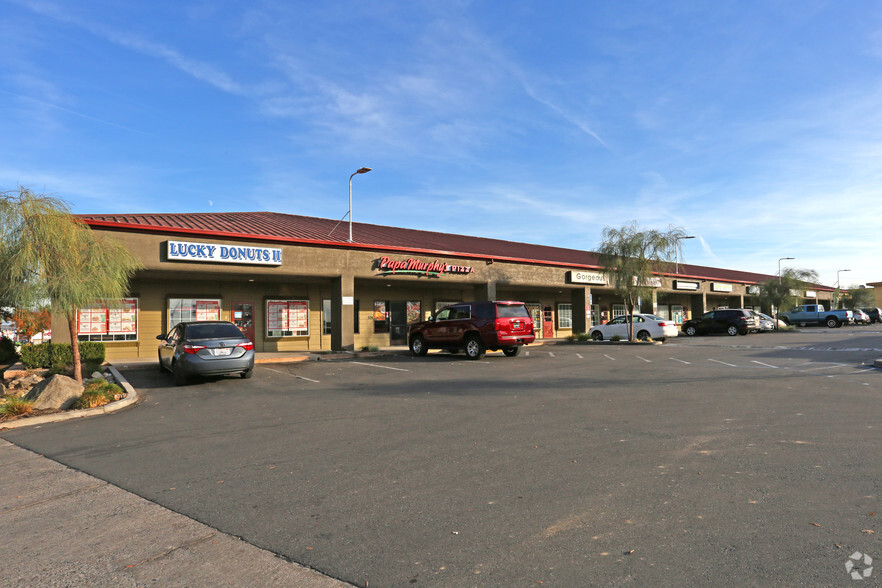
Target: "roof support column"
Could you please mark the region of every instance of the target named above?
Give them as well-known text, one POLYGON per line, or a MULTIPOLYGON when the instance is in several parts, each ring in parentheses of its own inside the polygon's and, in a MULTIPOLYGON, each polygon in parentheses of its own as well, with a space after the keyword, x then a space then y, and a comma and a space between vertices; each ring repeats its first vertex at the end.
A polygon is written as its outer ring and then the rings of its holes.
POLYGON ((331 350, 336 351, 354 351, 354 274, 343 274, 335 279, 332 288, 331 311, 331 350))
POLYGON ((476 301, 488 300, 492 301, 497 299, 497 282, 492 280, 484 284, 479 284, 475 286, 476 301))
POLYGON ((590 287, 579 287, 571 289, 572 317, 572 334, 583 333, 587 333, 589 327, 590 305, 590 296, 591 294, 590 287))

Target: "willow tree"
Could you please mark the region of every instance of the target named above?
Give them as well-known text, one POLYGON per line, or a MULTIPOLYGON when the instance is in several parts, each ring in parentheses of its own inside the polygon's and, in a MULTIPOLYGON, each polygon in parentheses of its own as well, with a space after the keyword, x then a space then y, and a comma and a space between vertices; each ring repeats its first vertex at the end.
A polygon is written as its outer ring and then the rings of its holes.
POLYGON ((641 299, 651 299, 653 289, 652 282, 678 258, 681 252, 681 242, 686 236, 686 232, 680 227, 669 227, 668 231, 650 230, 641 230, 635 220, 620 228, 605 227, 602 234, 603 242, 598 246, 599 260, 606 274, 610 277, 616 293, 622 296, 628 312, 628 338, 633 341, 633 320, 634 308, 641 299))
POLYGON ((81 359, 77 334, 77 312, 100 301, 114 307, 126 294, 130 279, 141 263, 118 242, 98 235, 72 215, 68 204, 62 200, 33 192, 21 186, 17 191, 5 192, 0 195, 0 299, 17 308, 34 308, 49 301, 54 312, 64 316, 69 328, 73 354, 74 378, 82 382, 81 359))
POLYGON ((760 285, 760 297, 764 308, 768 306, 770 311, 775 314, 776 330, 778 326, 778 314, 783 306, 789 308, 797 305, 802 297, 800 291, 817 283, 819 275, 814 270, 794 268, 785 268, 779 277, 769 279, 760 285))

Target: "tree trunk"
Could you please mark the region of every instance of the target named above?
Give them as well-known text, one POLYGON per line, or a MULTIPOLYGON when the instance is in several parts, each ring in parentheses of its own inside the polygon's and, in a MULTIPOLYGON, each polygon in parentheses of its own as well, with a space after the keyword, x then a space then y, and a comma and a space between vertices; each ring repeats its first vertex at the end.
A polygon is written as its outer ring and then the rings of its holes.
POLYGON ((68 324, 70 336, 73 357, 74 379, 81 384, 83 382, 81 361, 76 322, 76 313, 68 316, 68 324))

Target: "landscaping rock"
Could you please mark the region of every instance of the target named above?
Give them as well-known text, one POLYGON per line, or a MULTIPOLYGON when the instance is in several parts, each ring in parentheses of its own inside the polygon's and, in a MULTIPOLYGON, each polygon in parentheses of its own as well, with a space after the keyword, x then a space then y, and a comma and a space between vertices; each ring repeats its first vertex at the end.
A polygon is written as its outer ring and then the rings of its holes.
POLYGON ((60 375, 55 375, 33 386, 30 391, 25 397, 26 400, 35 402, 34 409, 68 409, 82 394, 84 389, 82 384, 71 378, 60 375))

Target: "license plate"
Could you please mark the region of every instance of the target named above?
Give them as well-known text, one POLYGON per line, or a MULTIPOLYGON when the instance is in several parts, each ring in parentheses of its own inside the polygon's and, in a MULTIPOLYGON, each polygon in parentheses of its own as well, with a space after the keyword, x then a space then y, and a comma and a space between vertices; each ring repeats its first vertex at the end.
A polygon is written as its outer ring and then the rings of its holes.
POLYGON ((217 349, 213 349, 213 354, 216 356, 227 356, 231 354, 232 348, 215 348, 217 349))
POLYGON ((519 329, 523 326, 522 325, 521 321, 512 321, 512 327, 515 329, 519 329))

